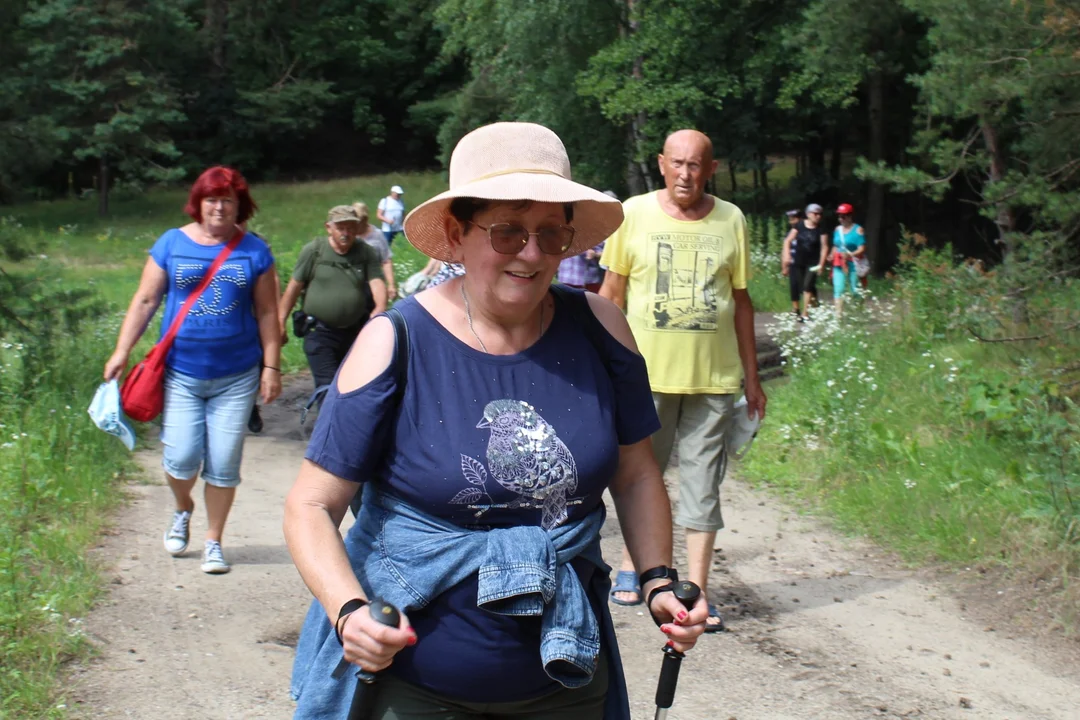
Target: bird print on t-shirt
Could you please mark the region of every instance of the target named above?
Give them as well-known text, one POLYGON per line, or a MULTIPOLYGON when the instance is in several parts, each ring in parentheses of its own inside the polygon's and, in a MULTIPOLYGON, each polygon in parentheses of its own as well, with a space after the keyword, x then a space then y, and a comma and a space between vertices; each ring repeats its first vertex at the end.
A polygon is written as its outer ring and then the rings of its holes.
MULTIPOLYGON (((526 402, 510 399, 500 399, 488 403, 484 410, 483 417, 476 427, 489 429, 490 433, 486 453, 487 467, 495 481, 504 488, 521 496, 538 502, 542 511, 541 526, 549 531, 567 520, 567 496, 576 491, 578 482, 576 464, 568 448, 558 437, 553 427, 526 402)), ((483 485, 484 467, 468 456, 462 456, 462 467, 467 479, 475 485, 483 485)), ((467 490, 462 493, 475 494, 467 490)))

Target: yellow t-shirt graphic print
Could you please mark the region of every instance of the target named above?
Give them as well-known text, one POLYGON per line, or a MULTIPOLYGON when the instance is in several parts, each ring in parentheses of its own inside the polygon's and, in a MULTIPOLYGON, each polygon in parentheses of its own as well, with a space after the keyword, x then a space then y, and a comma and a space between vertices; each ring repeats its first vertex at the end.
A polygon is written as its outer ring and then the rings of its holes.
POLYGON ((656 192, 630 199, 624 203, 625 221, 616 233, 607 241, 601 263, 614 272, 627 277, 627 317, 648 367, 652 391, 683 394, 739 392, 742 372, 734 326, 733 289, 746 289, 749 278, 749 252, 744 216, 735 205, 718 199, 709 215, 698 221, 680 221, 663 212, 656 192))

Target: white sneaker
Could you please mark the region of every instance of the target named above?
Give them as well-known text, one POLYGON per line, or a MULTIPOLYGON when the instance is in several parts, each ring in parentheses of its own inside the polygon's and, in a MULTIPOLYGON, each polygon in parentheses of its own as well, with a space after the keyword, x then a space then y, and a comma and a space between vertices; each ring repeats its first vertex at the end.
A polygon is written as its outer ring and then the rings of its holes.
POLYGON ((223 557, 221 545, 216 541, 210 540, 206 540, 205 545, 203 562, 200 569, 205 573, 212 574, 222 574, 227 573, 231 570, 231 566, 227 564, 223 557))
POLYGON ((189 544, 191 511, 175 511, 171 527, 164 533, 164 547, 170 555, 177 556, 185 552, 189 544))

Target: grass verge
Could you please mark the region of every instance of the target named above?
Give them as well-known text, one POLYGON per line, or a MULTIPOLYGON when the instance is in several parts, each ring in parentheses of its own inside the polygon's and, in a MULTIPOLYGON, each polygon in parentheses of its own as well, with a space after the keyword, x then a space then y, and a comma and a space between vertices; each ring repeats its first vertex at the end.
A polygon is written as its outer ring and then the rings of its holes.
POLYGON ((4 343, 0 403, 0 589, 0 718, 64 718, 64 704, 57 704, 56 672, 62 663, 87 649, 80 621, 100 592, 101 580, 86 550, 94 545, 119 498, 119 480, 134 467, 119 440, 96 429, 85 413, 97 379, 83 369, 98 366, 111 346, 110 327, 56 342, 54 363, 46 373, 22 378, 24 345, 4 343))
MULTIPOLYGON (((987 343, 920 315, 920 308, 954 318, 976 297, 957 294, 954 308, 941 302, 948 293, 947 273, 968 274, 967 268, 949 269, 935 261, 926 267, 912 266, 901 280, 899 299, 867 303, 839 318, 828 307, 816 311, 812 323, 798 326, 787 314, 779 317, 773 332, 785 354, 788 379, 770 392, 770 415, 742 469, 744 477, 805 500, 830 515, 842 530, 867 536, 909 560, 1003 568, 1017 572, 1030 582, 1057 589, 1054 616, 1066 632, 1076 632, 1076 579, 1080 561, 1080 412, 1051 369, 1065 350, 1059 343, 1031 344, 1021 349, 1009 344, 987 343)), ((1056 306, 1080 306, 1080 284, 1074 282, 1057 289, 1056 306)))

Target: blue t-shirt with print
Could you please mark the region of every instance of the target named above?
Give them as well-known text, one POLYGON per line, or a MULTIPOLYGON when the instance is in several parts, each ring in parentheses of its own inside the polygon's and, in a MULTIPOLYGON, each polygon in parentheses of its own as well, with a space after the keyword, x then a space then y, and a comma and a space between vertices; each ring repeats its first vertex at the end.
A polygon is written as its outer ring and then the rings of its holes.
MULTIPOLYGON (((412 297, 396 304, 409 325, 410 350, 406 387, 399 412, 395 402, 395 373, 392 367, 364 387, 342 394, 331 384, 305 457, 335 475, 358 482, 370 480, 414 506, 462 526, 477 528, 536 525, 549 529, 588 514, 598 506, 619 465, 619 446, 637 443, 659 429, 644 359, 598 328, 610 372, 574 311, 557 295, 552 325, 531 348, 511 356, 495 356, 477 351, 453 336, 412 297)), ((389 671, 441 695, 474 702, 510 702, 536 697, 559 687, 543 670, 539 652, 540 619, 496 615, 477 608, 478 583, 475 575, 409 615, 420 641, 398 653, 389 671)), ((587 588, 593 567, 572 563, 587 588)), ((584 293, 573 291, 568 299, 590 313, 584 293)), ((590 598, 595 610, 607 598, 590 598)))
MULTIPOLYGON (((165 363, 175 371, 201 379, 214 379, 248 371, 260 361, 262 352, 254 310, 254 289, 257 279, 273 267, 274 261, 267 243, 250 232, 245 235, 184 319, 165 363)), ((151 258, 167 273, 168 283, 161 332, 164 336, 181 306, 201 282, 213 262, 225 245, 206 246, 195 242, 181 230, 174 228, 164 233, 150 250, 151 258)))

